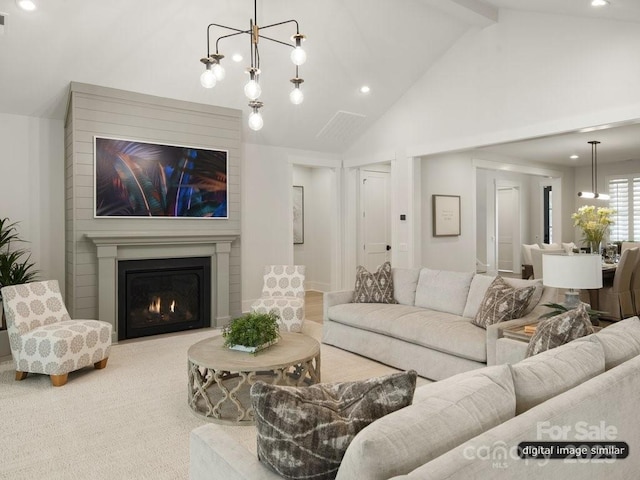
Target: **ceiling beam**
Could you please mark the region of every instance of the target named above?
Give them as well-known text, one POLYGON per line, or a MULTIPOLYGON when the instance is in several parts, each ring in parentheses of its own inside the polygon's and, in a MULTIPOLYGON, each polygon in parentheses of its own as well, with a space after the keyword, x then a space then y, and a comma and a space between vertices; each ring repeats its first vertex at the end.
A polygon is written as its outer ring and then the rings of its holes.
POLYGON ((483 0, 426 0, 427 4, 453 16, 469 24, 483 28, 498 22, 499 9, 483 0))

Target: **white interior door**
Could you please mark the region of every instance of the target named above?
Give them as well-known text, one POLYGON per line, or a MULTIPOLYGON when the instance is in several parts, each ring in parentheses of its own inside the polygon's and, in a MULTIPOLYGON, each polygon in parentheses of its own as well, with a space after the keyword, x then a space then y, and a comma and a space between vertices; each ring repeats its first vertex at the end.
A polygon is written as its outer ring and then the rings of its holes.
POLYGON ((390 176, 388 172, 361 170, 361 217, 362 246, 360 263, 370 271, 374 270, 384 262, 390 260, 390 176))
POLYGON ((498 188, 496 197, 497 217, 497 236, 498 240, 497 245, 497 262, 499 271, 514 272, 514 238, 516 235, 516 229, 519 229, 519 225, 517 211, 519 203, 518 192, 516 188, 498 188))

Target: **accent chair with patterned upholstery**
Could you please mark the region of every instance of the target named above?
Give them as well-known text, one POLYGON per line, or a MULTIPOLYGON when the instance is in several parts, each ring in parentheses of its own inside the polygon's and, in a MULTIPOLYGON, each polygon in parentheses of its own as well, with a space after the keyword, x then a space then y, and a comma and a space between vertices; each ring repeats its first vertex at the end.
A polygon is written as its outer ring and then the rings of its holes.
POLYGON ((3 304, 6 316, 10 346, 16 370, 16 380, 24 380, 28 373, 33 373, 49 375, 54 386, 63 386, 67 381, 68 373, 93 364, 96 369, 101 369, 106 367, 111 345, 112 327, 109 323, 95 320, 71 320, 64 304, 57 281, 51 280, 4 287, 1 289, 3 304))
POLYGON ((306 267, 302 265, 269 265, 264 268, 264 283, 261 297, 251 305, 251 312, 266 313, 273 311, 279 316, 279 324, 280 330, 290 332, 301 332, 304 319, 305 293, 304 285, 306 267))

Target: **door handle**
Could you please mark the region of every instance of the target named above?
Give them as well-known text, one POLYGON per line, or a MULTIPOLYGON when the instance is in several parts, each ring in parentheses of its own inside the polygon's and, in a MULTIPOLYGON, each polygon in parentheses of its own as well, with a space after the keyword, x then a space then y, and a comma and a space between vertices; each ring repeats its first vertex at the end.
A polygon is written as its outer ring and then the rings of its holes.
POLYGON ((390 245, 386 245, 386 251, 390 251, 391 250, 391 246, 390 245))

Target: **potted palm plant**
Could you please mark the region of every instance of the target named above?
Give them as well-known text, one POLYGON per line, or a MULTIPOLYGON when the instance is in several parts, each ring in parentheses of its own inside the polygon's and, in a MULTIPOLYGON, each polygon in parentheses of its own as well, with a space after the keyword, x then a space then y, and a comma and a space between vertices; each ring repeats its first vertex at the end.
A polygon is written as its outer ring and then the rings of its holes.
MULTIPOLYGON (((11 285, 16 285, 33 281, 37 275, 34 264, 30 260, 30 253, 27 249, 21 248, 16 248, 16 245, 24 242, 19 236, 17 228, 18 222, 11 223, 8 218, 0 218, 0 288, 11 285)), ((0 293, 0 310, 2 310, 0 330, 6 329, 6 325, 4 316, 4 312, 1 308, 2 297, 0 293)))

